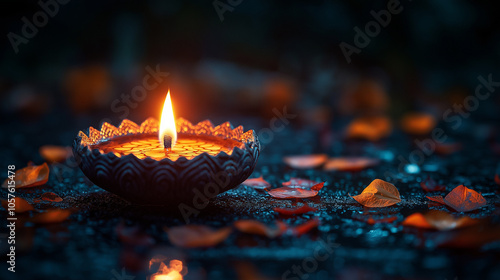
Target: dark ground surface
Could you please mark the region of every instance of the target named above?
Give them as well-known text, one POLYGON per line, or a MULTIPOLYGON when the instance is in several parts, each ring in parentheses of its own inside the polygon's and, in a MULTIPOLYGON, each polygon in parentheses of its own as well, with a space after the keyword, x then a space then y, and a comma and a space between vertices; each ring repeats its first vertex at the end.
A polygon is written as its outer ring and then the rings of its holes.
MULTIPOLYGON (((400 154, 406 157, 413 148, 410 137, 397 133, 387 140, 375 144, 363 142, 337 142, 326 152, 332 156, 345 155, 362 155, 382 158, 381 165, 357 173, 311 170, 297 171, 284 166, 281 159, 284 154, 319 152, 315 133, 288 127, 286 131, 274 134, 274 140, 265 147, 252 177, 262 176, 276 187, 291 177, 300 177, 327 182, 318 197, 304 201, 320 210, 314 213, 283 219, 290 224, 299 224, 316 216, 322 221, 320 227, 300 237, 286 236, 270 239, 234 232, 221 245, 206 249, 185 249, 173 247, 162 228, 185 224, 178 214, 167 213, 163 210, 133 206, 89 182, 79 170, 67 164, 51 165, 50 180, 46 185, 18 191, 17 195, 31 201, 47 191, 52 191, 65 199, 61 202, 41 202, 35 205, 38 210, 53 207, 75 209, 75 213, 66 221, 60 224, 37 226, 28 223, 17 230, 17 260, 15 277, 5 269, 6 242, 2 241, 2 264, 0 279, 144 279, 147 275, 147 264, 155 254, 182 260, 189 269, 185 279, 300 279, 295 275, 282 278, 283 274, 294 265, 301 265, 304 259, 312 256, 323 240, 331 240, 340 245, 304 279, 500 279, 500 245, 499 241, 471 249, 441 247, 443 240, 449 240, 463 231, 437 232, 404 228, 400 222, 413 212, 426 212, 430 207, 418 182, 430 175, 448 188, 445 194, 461 183, 484 194, 489 206, 466 214, 475 218, 488 218, 492 224, 500 225, 498 188, 493 179, 499 159, 486 144, 479 144, 468 134, 462 139, 465 149, 450 156, 430 155, 415 174, 400 174, 401 178, 389 178, 384 175, 388 170, 397 175, 400 154), (365 209, 347 195, 359 194, 375 177, 394 183, 401 193, 402 202, 394 206, 380 209, 365 209), (115 228, 121 223, 141 228, 155 242, 149 246, 131 246, 123 243, 118 239, 115 228), (396 222, 371 225, 363 221, 370 215, 377 217, 397 216, 396 222)), ((278 206, 292 206, 295 202, 274 199, 264 193, 245 187, 240 187, 216 197, 198 216, 191 219, 191 224, 202 224, 219 228, 241 219, 256 219, 270 225, 280 218, 272 209, 278 206)), ((74 131, 70 129, 62 132, 55 142, 52 136, 13 135, 1 133, 1 162, 6 171, 7 164, 16 164, 17 169, 24 167, 29 159, 41 164, 37 149, 42 144, 62 144, 60 139, 70 139, 74 131)), ((6 211, 0 211, 2 225, 6 220, 6 211)), ((14 128, 14 124, 2 127, 3 132, 14 128)), ((4 199, 7 192, 2 188, 0 195, 4 199)), ((437 209, 448 211, 444 206, 437 209)), ((465 238, 474 239, 475 234, 465 238)))

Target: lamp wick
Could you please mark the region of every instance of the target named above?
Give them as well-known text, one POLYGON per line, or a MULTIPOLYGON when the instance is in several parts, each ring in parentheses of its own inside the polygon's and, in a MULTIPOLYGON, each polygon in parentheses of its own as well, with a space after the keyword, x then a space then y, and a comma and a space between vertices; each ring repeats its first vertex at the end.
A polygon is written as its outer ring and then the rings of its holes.
POLYGON ((168 135, 165 135, 163 139, 163 141, 165 152, 169 152, 171 150, 172 146, 172 137, 168 135))

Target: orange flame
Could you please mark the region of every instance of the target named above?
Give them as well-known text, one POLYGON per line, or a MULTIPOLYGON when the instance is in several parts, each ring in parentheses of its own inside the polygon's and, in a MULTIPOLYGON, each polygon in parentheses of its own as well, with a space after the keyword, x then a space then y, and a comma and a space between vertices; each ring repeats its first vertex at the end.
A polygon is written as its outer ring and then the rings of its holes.
POLYGON ((168 135, 172 137, 172 148, 175 144, 177 139, 177 135, 174 116, 170 95, 170 91, 168 91, 167 97, 166 97, 163 108, 160 122, 159 137, 160 146, 164 147, 164 136, 168 135))

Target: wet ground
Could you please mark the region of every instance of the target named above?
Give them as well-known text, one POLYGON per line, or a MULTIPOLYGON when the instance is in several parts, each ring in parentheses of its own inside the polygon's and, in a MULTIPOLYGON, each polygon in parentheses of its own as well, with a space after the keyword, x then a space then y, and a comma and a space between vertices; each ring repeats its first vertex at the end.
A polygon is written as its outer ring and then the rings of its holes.
MULTIPOLYGON (((272 239, 234 232, 220 245, 205 249, 185 249, 172 246, 163 229, 186 223, 179 213, 172 213, 160 208, 146 208, 132 205, 90 183, 78 168, 69 163, 50 165, 50 180, 46 185, 18 191, 18 195, 31 202, 45 192, 51 191, 63 198, 62 202, 42 201, 34 204, 36 209, 61 208, 75 210, 68 220, 59 224, 40 226, 28 223, 17 227, 16 275, 6 271, 6 241, 1 243, 2 269, 0 273, 2 279, 143 279, 149 275, 148 263, 155 256, 182 260, 188 271, 183 279, 447 279, 500 279, 500 237, 481 242, 491 229, 500 226, 499 204, 499 187, 493 180, 499 157, 485 144, 465 135, 461 139, 464 149, 451 155, 443 156, 432 154, 420 165, 403 164, 400 171, 400 156, 406 158, 414 148, 411 137, 396 133, 388 139, 375 144, 361 141, 350 142, 336 141, 331 147, 319 149, 317 133, 288 127, 286 131, 274 134, 273 140, 266 144, 252 177, 262 176, 275 187, 294 176, 327 182, 316 198, 297 201, 272 199, 268 194, 242 186, 218 196, 196 216, 190 216, 190 223, 207 225, 216 228, 231 226, 234 221, 245 219, 255 219, 270 225, 278 219, 295 226, 317 216, 321 223, 319 227, 301 236, 284 236, 272 239), (485 219, 486 225, 476 231, 456 230, 441 232, 412 229, 399 225, 403 219, 414 212, 424 212, 431 208, 452 212, 447 207, 430 205, 419 183, 429 175, 447 187, 447 191, 438 194, 445 195, 460 183, 482 193, 489 205, 473 212, 456 214, 485 219), (323 151, 331 156, 346 155, 362 155, 381 159, 381 164, 360 172, 325 172, 320 169, 306 170, 294 170, 282 163, 282 156, 289 154, 304 154, 323 151), (394 206, 378 209, 364 208, 348 196, 360 193, 376 177, 392 183, 400 190, 402 202, 394 206), (300 205, 304 202, 320 210, 291 218, 278 216, 273 208, 300 205), (132 243, 118 239, 117 228, 121 225, 127 227, 136 227, 143 235, 132 243), (369 217, 378 218, 397 217, 394 222, 370 224, 366 222, 369 217), (327 252, 325 258, 317 256, 318 249, 327 252)), ((20 170, 29 159, 42 164, 37 148, 43 144, 59 144, 75 132, 69 130, 61 132, 56 140, 47 135, 37 138, 32 135, 1 136, 2 167, 15 163, 20 170)), ((0 211, 2 225, 6 220, 6 211, 0 211)), ((3 200, 7 193, 3 188, 0 193, 3 200)))

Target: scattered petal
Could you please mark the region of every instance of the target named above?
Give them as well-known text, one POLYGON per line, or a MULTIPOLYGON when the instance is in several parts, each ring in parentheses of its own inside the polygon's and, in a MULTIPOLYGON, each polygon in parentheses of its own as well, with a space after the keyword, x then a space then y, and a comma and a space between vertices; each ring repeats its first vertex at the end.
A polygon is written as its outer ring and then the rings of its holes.
POLYGON ((427 179, 421 182, 420 185, 425 192, 429 192, 444 191, 446 190, 446 187, 442 185, 438 185, 436 182, 436 181, 429 177, 427 177, 427 179))
POLYGON ((427 220, 423 214, 419 213, 414 213, 407 217, 402 223, 402 225, 407 226, 420 228, 429 229, 434 229, 434 228, 427 220))
POLYGON ((330 158, 326 163, 323 170, 332 171, 334 170, 339 171, 345 171, 356 172, 377 165, 380 161, 377 159, 362 157, 338 157, 336 158, 330 158))
POLYGON ((398 189, 394 185, 379 179, 375 179, 365 188, 361 194, 353 197, 356 201, 366 207, 385 207, 393 205, 401 202, 400 195, 398 189))
POLYGON ((463 217, 457 218, 446 212, 442 211, 430 211, 424 215, 425 218, 430 225, 439 230, 449 230, 468 226, 473 225, 478 223, 478 221, 474 219, 467 217, 463 217))
POLYGON ((313 186, 309 189, 299 188, 294 188, 286 186, 275 189, 269 190, 268 192, 272 197, 280 199, 304 198, 307 198, 316 196, 321 188, 324 186, 324 182, 320 183, 313 186))
POLYGON ((404 131, 410 134, 419 135, 424 135, 430 133, 432 129, 436 126, 436 119, 432 115, 425 113, 409 113, 404 116, 401 121, 401 126, 404 131))
POLYGON ((450 207, 459 212, 466 212, 474 210, 482 207, 486 205, 487 203, 483 196, 479 193, 462 185, 460 185, 454 189, 444 198, 444 202, 450 207))
POLYGON ((466 212, 474 210, 482 207, 486 205, 487 203, 483 196, 479 193, 462 185, 460 185, 454 189, 444 198, 441 196, 426 196, 430 200, 448 206, 458 212, 466 212))
POLYGON ((347 128, 346 133, 347 138, 352 139, 365 139, 371 141, 377 141, 390 135, 392 131, 392 126, 390 120, 386 117, 381 116, 379 117, 373 117, 369 118, 367 117, 359 118, 354 120, 349 124, 347 128))
POLYGON ((313 229, 318 227, 320 223, 319 218, 315 217, 315 218, 304 223, 300 225, 291 228, 286 231, 292 235, 299 236, 300 236, 312 230, 313 229))
POLYGON ((420 228, 429 229, 436 229, 441 231, 455 229, 469 226, 477 224, 478 222, 477 220, 467 217, 463 217, 457 218, 444 211, 429 211, 424 215, 420 213, 415 213, 409 216, 404 220, 402 224, 406 226, 416 227, 420 228))
POLYGON ((59 196, 56 194, 52 192, 47 192, 43 194, 42 193, 41 198, 42 200, 54 202, 60 202, 64 200, 59 196))
POLYGON ((283 182, 282 185, 284 186, 296 188, 310 189, 313 186, 320 183, 312 180, 297 178, 291 178, 290 181, 286 182, 283 182))
POLYGON ((370 217, 365 221, 369 224, 372 225, 380 223, 391 223, 397 220, 398 217, 394 216, 394 217, 381 218, 375 219, 371 217, 370 217))
POLYGON ((187 225, 185 226, 180 226, 171 228, 167 230, 168 237, 171 243, 177 246, 182 247, 188 248, 203 247, 211 247, 216 245, 220 243, 226 239, 232 231, 231 227, 220 228, 222 229, 215 230, 209 227, 202 225, 187 225))
POLYGON ((45 145, 45 146, 40 147, 39 152, 40 154, 46 161, 51 162, 62 162, 64 161, 72 155, 72 151, 70 147, 66 147, 49 145, 45 145))
POLYGON ((275 198, 282 199, 304 198, 308 198, 316 196, 318 193, 318 191, 308 190, 299 188, 282 187, 268 191, 268 194, 275 198))
POLYGON ((288 156, 283 159, 286 164, 293 168, 300 169, 306 169, 315 168, 320 166, 325 163, 326 159, 327 161, 328 156, 324 154, 312 154, 310 155, 306 155, 288 156))
MULTIPOLYGON (((15 197, 14 200, 14 212, 17 213, 23 213, 25 212, 34 210, 33 206, 27 202, 27 201, 22 198, 18 197, 15 197)), ((1 205, 2 205, 4 209, 8 210, 9 204, 10 203, 6 200, 1 200, 1 205)))
POLYGON ((434 202, 436 202, 440 204, 446 205, 446 204, 442 196, 426 196, 428 199, 434 202))
POLYGON ((60 223, 64 221, 70 216, 72 212, 69 210, 54 209, 56 210, 49 210, 45 212, 39 213, 30 219, 30 221, 36 224, 60 223))
POLYGON ((310 207, 309 205, 305 204, 301 207, 297 208, 274 208, 274 211, 278 212, 279 214, 286 215, 297 215, 304 214, 309 212, 313 212, 319 210, 316 208, 310 207))
MULTIPOLYGON (((34 165, 29 165, 26 167, 16 171, 15 178, 15 188, 22 188, 33 187, 45 184, 48 180, 49 176, 49 168, 46 162, 43 164, 38 166, 34 165)), ((2 186, 6 189, 9 185, 7 182, 11 180, 8 177, 4 182, 2 186)))
POLYGON ((251 178, 246 180, 241 184, 258 190, 264 190, 270 188, 270 183, 264 180, 263 177, 259 177, 257 178, 251 178))
POLYGON ((242 232, 246 233, 251 234, 266 236, 269 238, 274 238, 281 235, 287 228, 286 224, 278 220, 276 227, 271 228, 264 224, 258 221, 254 220, 239 220, 234 223, 235 228, 242 232))

